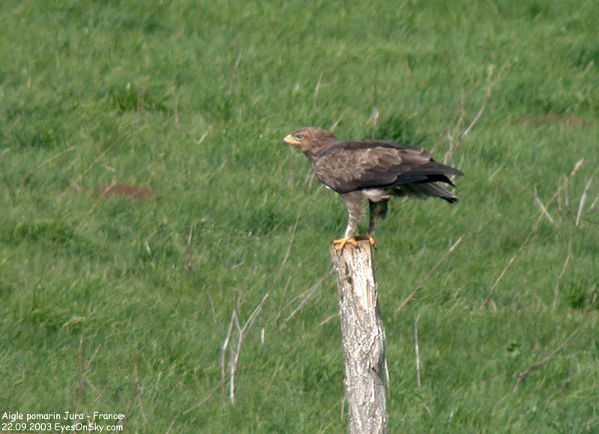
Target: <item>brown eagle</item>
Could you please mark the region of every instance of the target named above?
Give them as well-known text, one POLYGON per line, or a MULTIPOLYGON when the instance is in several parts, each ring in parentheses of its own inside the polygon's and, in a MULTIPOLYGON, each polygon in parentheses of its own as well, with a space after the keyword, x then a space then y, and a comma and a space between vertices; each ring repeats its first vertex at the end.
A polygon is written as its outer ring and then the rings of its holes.
POLYGON ((368 198, 370 213, 368 235, 357 239, 367 239, 374 245, 374 232, 377 218, 386 216, 388 202, 392 196, 430 196, 439 197, 451 203, 458 201, 457 195, 436 183, 441 182, 454 186, 447 175, 464 175, 460 171, 452 167, 434 161, 428 152, 421 148, 385 141, 367 139, 343 141, 339 140, 329 131, 314 127, 304 127, 284 137, 283 142, 299 148, 309 159, 316 177, 324 184, 341 195, 345 202, 348 213, 348 222, 343 238, 333 241, 342 250, 347 243, 356 244, 354 234, 363 212, 363 201, 368 198))

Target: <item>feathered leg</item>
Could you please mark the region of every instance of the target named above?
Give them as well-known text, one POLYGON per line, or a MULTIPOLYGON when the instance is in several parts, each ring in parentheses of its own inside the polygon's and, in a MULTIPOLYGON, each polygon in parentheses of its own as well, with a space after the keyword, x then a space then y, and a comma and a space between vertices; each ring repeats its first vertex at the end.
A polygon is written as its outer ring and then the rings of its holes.
POLYGON ((361 191, 356 191, 348 193, 342 194, 344 200, 348 211, 348 223, 343 238, 333 241, 333 243, 339 245, 339 249, 342 250, 348 242, 349 243, 355 246, 356 241, 353 237, 357 227, 358 223, 362 216, 362 201, 363 197, 361 191))
POLYGON ((379 217, 383 219, 386 217, 388 206, 388 199, 377 202, 369 201, 370 209, 370 218, 368 234, 370 236, 374 236, 374 234, 377 218, 379 217))
POLYGON ((385 219, 387 213, 388 199, 376 202, 369 200, 370 217, 368 233, 367 237, 357 237, 359 238, 368 239, 371 245, 375 245, 374 233, 376 224, 378 217, 385 219))

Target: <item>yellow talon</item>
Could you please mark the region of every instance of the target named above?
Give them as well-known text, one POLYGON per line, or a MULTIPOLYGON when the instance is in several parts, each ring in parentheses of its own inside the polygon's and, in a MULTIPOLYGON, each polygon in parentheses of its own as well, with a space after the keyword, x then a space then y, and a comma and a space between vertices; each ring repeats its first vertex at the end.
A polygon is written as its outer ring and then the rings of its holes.
POLYGON ((370 244, 370 245, 374 246, 375 244, 375 240, 373 236, 369 235, 365 236, 360 236, 356 237, 356 240, 368 240, 370 244))
POLYGON ((353 245, 354 247, 357 243, 356 239, 352 238, 342 238, 333 241, 333 244, 338 245, 338 248, 341 252, 348 243, 353 245))

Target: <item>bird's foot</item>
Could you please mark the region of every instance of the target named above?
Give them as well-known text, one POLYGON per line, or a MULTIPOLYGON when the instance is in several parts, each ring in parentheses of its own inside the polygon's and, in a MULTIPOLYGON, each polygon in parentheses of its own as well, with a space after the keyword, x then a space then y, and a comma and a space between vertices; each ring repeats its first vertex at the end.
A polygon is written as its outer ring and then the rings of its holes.
POLYGON ((368 240, 371 246, 374 246, 376 243, 374 237, 370 235, 366 235, 368 236, 360 236, 356 237, 356 240, 368 240))
POLYGON ((340 239, 335 240, 334 239, 333 244, 338 246, 336 247, 342 252, 344 248, 348 243, 354 246, 358 243, 357 242, 356 239, 352 238, 342 238, 340 239))

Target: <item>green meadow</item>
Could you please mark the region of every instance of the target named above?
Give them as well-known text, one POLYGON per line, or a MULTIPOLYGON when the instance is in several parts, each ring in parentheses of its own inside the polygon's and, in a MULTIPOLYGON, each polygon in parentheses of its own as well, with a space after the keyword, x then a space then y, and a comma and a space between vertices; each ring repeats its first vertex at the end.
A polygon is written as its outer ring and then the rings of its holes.
POLYGON ((313 179, 306 157, 280 140, 301 126, 334 127, 339 138, 372 137, 423 146, 437 159, 456 166, 466 174, 456 180, 459 202, 398 200, 391 203, 389 217, 378 224, 375 264, 387 341, 389 433, 448 432, 599 433, 599 2, 550 0, 410 1, 124 1, 6 1, 0 2, 0 413, 43 414, 73 412, 92 419, 94 412, 122 414, 125 433, 335 433, 347 430, 336 286, 327 245, 344 231, 347 216, 342 200, 313 179), (416 331, 421 371, 416 371, 416 331))

